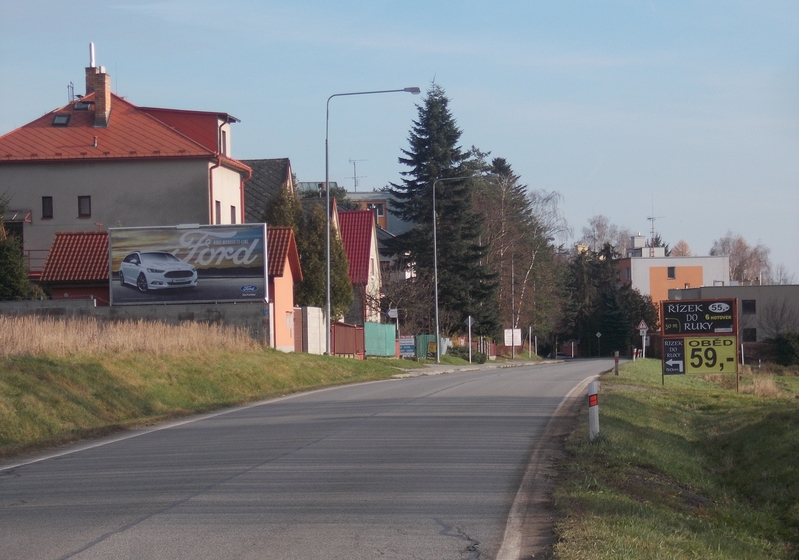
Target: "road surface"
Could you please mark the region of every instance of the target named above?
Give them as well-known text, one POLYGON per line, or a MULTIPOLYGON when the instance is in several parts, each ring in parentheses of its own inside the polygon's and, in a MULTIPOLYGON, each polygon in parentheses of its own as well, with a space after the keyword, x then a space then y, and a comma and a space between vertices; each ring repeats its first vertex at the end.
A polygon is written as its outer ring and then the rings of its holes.
POLYGON ((609 368, 610 361, 586 360, 558 364, 489 369, 344 386, 279 398, 93 441, 38 456, 0 463, 0 558, 19 559, 282 559, 495 559, 518 506, 517 493, 541 435, 566 394, 588 378, 609 368))

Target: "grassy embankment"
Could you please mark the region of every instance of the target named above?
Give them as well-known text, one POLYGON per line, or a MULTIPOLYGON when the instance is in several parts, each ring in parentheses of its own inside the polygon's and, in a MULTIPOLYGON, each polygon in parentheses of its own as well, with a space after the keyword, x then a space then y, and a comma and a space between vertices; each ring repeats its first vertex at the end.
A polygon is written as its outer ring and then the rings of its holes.
POLYGON ((244 332, 236 329, 187 323, 179 326, 149 323, 99 323, 93 320, 58 320, 0 317, 0 458, 194 413, 323 386, 387 378, 398 371, 395 366, 413 367, 415 363, 376 359, 362 361, 302 354, 289 354, 263 349, 244 332))
POLYGON ((799 558, 799 375, 743 374, 740 392, 736 392, 734 375, 706 377, 668 376, 662 386, 659 360, 640 360, 622 366, 619 377, 607 373, 602 377, 599 403, 601 435, 592 443, 587 442, 587 402, 577 430, 567 439, 567 456, 554 500, 560 516, 556 529, 559 539, 552 555, 558 559, 733 559, 799 558))

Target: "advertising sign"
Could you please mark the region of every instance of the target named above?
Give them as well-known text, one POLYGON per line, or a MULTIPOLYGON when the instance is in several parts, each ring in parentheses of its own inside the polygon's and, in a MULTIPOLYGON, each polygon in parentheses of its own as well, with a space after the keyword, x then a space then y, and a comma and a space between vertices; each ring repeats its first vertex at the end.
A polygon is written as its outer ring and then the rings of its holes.
POLYGON ((131 305, 140 304, 261 301, 268 300, 266 240, 266 224, 241 224, 237 225, 177 226, 109 229, 109 273, 111 305, 131 305))
POLYGON ((685 363, 684 338, 675 338, 673 339, 663 339, 663 373, 666 375, 681 374, 685 374, 685 363))
POLYGON ((722 337, 693 337, 685 339, 686 363, 686 372, 699 374, 706 373, 722 373, 737 372, 737 338, 733 336, 724 336, 722 337))
POLYGON ((722 300, 662 301, 663 336, 679 335, 695 335, 729 333, 736 334, 736 299, 725 299, 722 300))
POLYGON ((516 328, 514 329, 504 329, 504 346, 522 346, 522 337, 520 328, 516 328))
POLYGON ((399 341, 400 357, 405 358, 413 358, 416 356, 415 349, 415 336, 400 336, 399 341))

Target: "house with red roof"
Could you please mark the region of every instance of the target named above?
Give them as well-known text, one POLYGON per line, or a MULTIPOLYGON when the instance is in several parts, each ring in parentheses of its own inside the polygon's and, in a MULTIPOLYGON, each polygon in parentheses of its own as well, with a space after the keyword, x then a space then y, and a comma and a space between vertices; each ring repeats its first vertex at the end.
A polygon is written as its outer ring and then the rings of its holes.
POLYGON ((366 322, 381 323, 380 302, 380 293, 382 285, 375 219, 373 210, 358 210, 356 211, 338 211, 338 223, 340 232, 349 263, 349 277, 353 286, 354 298, 352 306, 345 316, 345 322, 353 324, 362 324, 366 322))
POLYGON ((94 299, 97 306, 109 306, 109 262, 108 233, 105 231, 81 232, 61 232, 57 233, 41 273, 40 282, 46 286, 53 300, 74 299, 94 299))
POLYGON ((273 348, 287 352, 294 351, 296 347, 295 338, 300 337, 302 333, 295 333, 294 306, 294 284, 303 280, 302 273, 293 229, 289 227, 267 227, 267 234, 268 276, 270 300, 273 304, 273 348))
POLYGON ((252 172, 248 166, 230 156, 230 128, 239 120, 225 113, 139 107, 112 92, 110 75, 103 68, 91 65, 85 69, 86 93, 37 119, 0 137, 0 184, 10 197, 10 212, 4 218, 9 233, 20 236, 32 279, 39 277, 57 232, 95 231, 106 227, 149 226, 184 224, 238 224, 245 220, 244 184, 252 172))

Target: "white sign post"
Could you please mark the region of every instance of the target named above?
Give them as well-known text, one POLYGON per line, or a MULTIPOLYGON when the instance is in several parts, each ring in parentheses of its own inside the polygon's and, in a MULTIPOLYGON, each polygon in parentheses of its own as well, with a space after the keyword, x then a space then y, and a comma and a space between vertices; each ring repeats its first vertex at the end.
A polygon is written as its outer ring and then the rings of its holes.
POLYGON ((640 337, 641 335, 642 343, 642 357, 645 358, 646 356, 646 335, 648 331, 648 327, 644 320, 641 320, 638 326, 639 332, 640 337))
POLYGON ((468 327, 468 334, 469 356, 469 363, 472 363, 472 327, 475 321, 470 314, 465 322, 468 327))

